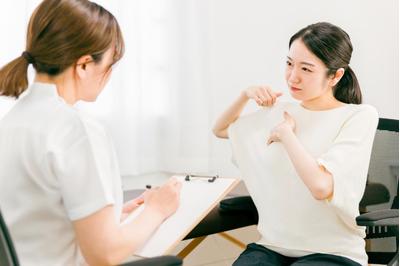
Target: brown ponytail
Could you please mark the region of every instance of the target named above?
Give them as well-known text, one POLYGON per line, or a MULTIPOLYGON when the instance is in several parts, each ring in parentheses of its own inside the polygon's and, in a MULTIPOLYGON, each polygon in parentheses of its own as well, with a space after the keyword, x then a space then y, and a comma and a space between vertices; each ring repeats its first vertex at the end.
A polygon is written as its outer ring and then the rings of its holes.
POLYGON ((32 64, 37 73, 42 73, 52 76, 56 76, 69 67, 74 65, 80 57, 87 55, 91 55, 95 63, 99 63, 102 59, 104 53, 114 44, 114 57, 113 64, 123 57, 124 49, 124 43, 121 31, 117 21, 112 14, 99 5, 86 0, 44 0, 35 10, 30 19, 27 32, 26 51, 21 56, 4 66, 0 70, 0 95, 8 96, 17 98, 28 86, 27 71, 29 63, 33 63, 32 64))
POLYGON ((22 55, 15 59, 0 69, 0 95, 9 96, 13 97, 18 98, 21 93, 26 90, 28 86, 28 82, 27 71, 29 64, 27 60, 22 55))
POLYGON ((362 96, 359 84, 356 76, 350 67, 348 67, 337 85, 335 86, 334 91, 334 95, 336 99, 342 102, 346 103, 361 104, 362 102, 362 96))

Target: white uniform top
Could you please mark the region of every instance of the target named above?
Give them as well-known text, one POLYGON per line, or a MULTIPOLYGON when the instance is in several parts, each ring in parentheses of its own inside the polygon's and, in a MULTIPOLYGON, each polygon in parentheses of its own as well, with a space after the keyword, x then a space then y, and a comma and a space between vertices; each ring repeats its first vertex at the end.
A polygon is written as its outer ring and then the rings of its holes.
POLYGON ((364 239, 365 233, 364 227, 357 226, 355 219, 359 214, 358 206, 364 191, 372 146, 378 121, 377 111, 372 106, 348 104, 338 108, 324 111, 311 111, 302 107, 299 103, 279 102, 272 107, 241 117, 229 127, 228 132, 232 146, 234 159, 257 208, 259 215, 258 229, 262 236, 260 244, 286 256, 297 257, 315 253, 324 253, 347 257, 363 265, 368 265, 364 239), (334 176, 334 193, 332 200, 316 200, 298 175, 282 143, 276 141, 267 147, 266 143, 272 129, 282 121, 285 110, 296 120, 296 136, 308 152, 334 176))
POLYGON ((59 97, 55 85, 39 83, 34 83, 25 97, 21 98, 5 117, 0 122, 0 207, 11 234, 21 265, 81 265, 85 263, 78 246, 71 221, 83 218, 111 204, 115 205, 115 219, 119 222, 122 206, 122 196, 121 181, 115 153, 110 138, 99 124, 82 114, 59 97))

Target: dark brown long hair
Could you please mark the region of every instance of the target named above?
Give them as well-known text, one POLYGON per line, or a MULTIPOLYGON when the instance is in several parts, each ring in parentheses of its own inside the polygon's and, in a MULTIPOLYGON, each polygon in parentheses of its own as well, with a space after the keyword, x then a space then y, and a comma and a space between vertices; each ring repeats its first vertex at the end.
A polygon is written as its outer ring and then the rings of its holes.
POLYGON ((341 102, 357 104, 362 104, 362 93, 357 78, 355 74, 349 65, 353 49, 349 35, 342 29, 336 26, 326 22, 320 22, 315 24, 312 24, 302 29, 292 36, 289 42, 289 48, 296 39, 301 39, 308 49, 322 61, 327 66, 328 70, 327 75, 329 76, 334 75, 339 68, 344 68, 345 71, 343 76, 333 89, 334 89, 334 97, 341 102))
POLYGON ((77 60, 84 55, 91 55, 95 63, 101 62, 104 53, 115 44, 114 60, 113 64, 123 57, 124 49, 124 43, 121 31, 117 21, 111 13, 98 4, 85 0, 44 0, 35 10, 30 19, 27 32, 26 48, 24 53, 20 56, 4 66, 0 70, 0 95, 9 96, 17 98, 28 87, 27 70, 30 62, 37 72, 55 76, 61 73, 67 68, 76 64, 77 60))

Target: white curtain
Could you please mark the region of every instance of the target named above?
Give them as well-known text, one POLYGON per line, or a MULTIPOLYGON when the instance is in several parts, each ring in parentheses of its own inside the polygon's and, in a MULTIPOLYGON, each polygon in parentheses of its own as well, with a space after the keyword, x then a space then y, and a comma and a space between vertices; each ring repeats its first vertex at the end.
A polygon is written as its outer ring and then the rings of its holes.
MULTIPOLYGON (((212 141, 210 107, 208 92, 203 83, 202 42, 204 35, 198 24, 197 1, 191 0, 104 0, 95 1, 111 11, 117 18, 121 26, 126 44, 126 55, 115 70, 109 83, 95 103, 78 103, 78 107, 90 113, 102 122, 113 136, 122 175, 136 175, 155 172, 179 172, 214 173, 215 169, 210 162, 210 146, 212 141)), ((0 64, 2 65, 19 55, 24 50, 26 26, 33 9, 40 1, 36 0, 1 2, 1 35, 7 32, 9 37, 0 43, 0 64)), ((0 113, 4 114, 13 103, 2 98, 0 113)))

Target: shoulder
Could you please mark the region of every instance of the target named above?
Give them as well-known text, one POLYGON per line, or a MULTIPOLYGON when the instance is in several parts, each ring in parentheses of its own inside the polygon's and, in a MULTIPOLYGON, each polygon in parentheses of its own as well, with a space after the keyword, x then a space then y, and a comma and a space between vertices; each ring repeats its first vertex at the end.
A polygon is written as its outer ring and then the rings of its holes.
POLYGON ((104 127, 98 122, 94 119, 88 115, 83 113, 76 109, 68 106, 61 106, 57 110, 54 115, 54 119, 52 119, 54 122, 52 126, 49 130, 49 135, 50 143, 62 149, 64 148, 66 149, 74 144, 89 140, 90 141, 94 139, 105 139, 107 136, 104 127))
POLYGON ((360 105, 351 104, 349 107, 349 112, 343 124, 342 128, 348 128, 359 132, 363 131, 364 133, 371 132, 375 132, 379 121, 379 116, 376 108, 370 105, 366 104, 358 104, 360 105))
POLYGON ((363 120, 365 119, 371 121, 378 121, 379 119, 379 115, 377 110, 374 106, 367 104, 351 104, 349 107, 350 112, 348 113, 350 114, 348 120, 363 120))
POLYGON ((367 114, 371 116, 378 116, 378 112, 376 108, 374 106, 367 104, 351 104, 353 110, 357 113, 363 113, 367 114))

